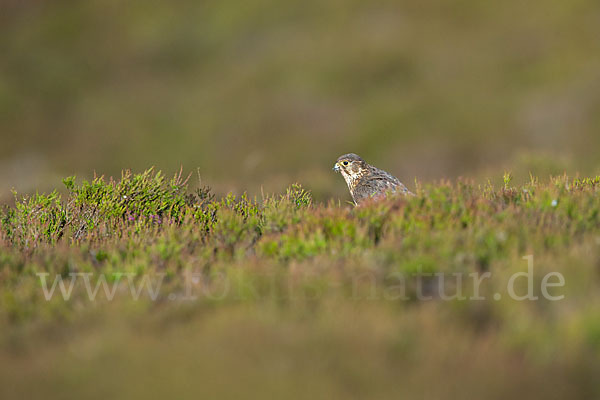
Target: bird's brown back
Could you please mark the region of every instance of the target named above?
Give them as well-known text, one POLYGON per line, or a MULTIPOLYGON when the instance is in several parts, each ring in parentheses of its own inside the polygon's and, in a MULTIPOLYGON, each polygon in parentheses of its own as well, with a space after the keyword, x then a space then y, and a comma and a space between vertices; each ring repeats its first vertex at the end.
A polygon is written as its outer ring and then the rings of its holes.
POLYGON ((387 172, 367 164, 366 170, 353 186, 349 188, 354 201, 357 204, 367 199, 379 196, 382 196, 390 192, 396 193, 411 194, 409 190, 395 177, 387 172))

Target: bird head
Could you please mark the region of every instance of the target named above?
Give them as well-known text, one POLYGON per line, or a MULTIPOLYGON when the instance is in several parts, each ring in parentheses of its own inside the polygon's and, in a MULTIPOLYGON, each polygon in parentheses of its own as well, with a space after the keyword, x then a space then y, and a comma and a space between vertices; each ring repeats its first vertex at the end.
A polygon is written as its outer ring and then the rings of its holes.
POLYGON ((361 176, 363 172, 367 169, 368 165, 362 158, 357 155, 353 153, 349 153, 339 157, 334 165, 333 170, 337 172, 340 172, 345 179, 349 184, 361 176))

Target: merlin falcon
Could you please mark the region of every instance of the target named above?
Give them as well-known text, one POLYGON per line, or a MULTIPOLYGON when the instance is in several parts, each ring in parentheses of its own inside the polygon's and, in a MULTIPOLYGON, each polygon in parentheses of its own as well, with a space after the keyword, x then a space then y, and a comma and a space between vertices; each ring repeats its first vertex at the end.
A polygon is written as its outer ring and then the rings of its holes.
POLYGON ((337 160, 334 166, 333 170, 342 174, 347 184, 354 203, 358 205, 368 199, 385 197, 388 193, 396 193, 411 196, 413 195, 397 178, 387 172, 370 165, 357 155, 352 153, 340 156, 337 160))

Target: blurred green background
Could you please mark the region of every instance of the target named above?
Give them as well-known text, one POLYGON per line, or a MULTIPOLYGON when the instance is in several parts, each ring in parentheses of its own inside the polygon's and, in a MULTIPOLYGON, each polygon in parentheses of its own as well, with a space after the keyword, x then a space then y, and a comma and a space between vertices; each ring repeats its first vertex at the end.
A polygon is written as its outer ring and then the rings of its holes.
POLYGON ((0 198, 11 198, 10 188, 25 192, 61 187, 60 178, 74 174, 83 179, 97 174, 118 175, 124 167, 139 171, 154 166, 170 174, 182 167, 189 172, 199 170, 203 181, 219 193, 280 191, 296 180, 314 192, 316 199, 348 195, 344 182, 330 171, 336 157, 354 151, 412 186, 414 179, 431 180, 464 176, 480 180, 509 168, 518 176, 570 173, 593 174, 600 172, 600 4, 597 0, 489 1, 461 0, 378 1, 228 1, 2 0, 0 4, 0 198))

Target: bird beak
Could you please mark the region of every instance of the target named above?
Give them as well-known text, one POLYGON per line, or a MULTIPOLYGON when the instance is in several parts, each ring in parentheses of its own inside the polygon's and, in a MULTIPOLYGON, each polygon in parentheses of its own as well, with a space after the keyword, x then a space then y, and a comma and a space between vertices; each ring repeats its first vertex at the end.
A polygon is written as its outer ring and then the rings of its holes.
POLYGON ((338 172, 340 172, 340 168, 338 164, 336 163, 333 168, 333 171, 338 172))

